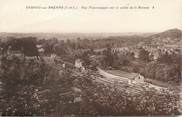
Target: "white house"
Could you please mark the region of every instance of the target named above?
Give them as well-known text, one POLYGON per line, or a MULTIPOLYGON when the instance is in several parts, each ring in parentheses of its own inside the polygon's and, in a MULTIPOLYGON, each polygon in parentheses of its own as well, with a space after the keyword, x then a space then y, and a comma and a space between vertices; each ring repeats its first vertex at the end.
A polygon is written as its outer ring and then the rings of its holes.
POLYGON ((40 44, 36 45, 37 48, 39 53, 44 53, 45 50, 44 49, 42 45, 40 44))
POLYGON ((78 68, 84 67, 83 66, 83 61, 80 59, 76 59, 75 62, 75 67, 78 68))
POLYGON ((57 55, 55 54, 51 54, 50 58, 55 59, 57 55))
POLYGON ((76 59, 75 62, 75 67, 82 71, 85 71, 85 69, 83 65, 83 61, 80 59, 76 59))
POLYGON ((133 75, 132 80, 131 78, 132 83, 140 83, 144 82, 144 76, 141 75, 137 73, 132 73, 133 75))

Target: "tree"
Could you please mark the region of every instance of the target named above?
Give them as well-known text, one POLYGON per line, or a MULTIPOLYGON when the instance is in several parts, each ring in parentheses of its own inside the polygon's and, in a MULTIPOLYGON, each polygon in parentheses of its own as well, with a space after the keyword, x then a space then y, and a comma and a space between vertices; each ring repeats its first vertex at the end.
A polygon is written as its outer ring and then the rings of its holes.
POLYGON ((139 55, 139 59, 145 62, 149 62, 150 59, 149 52, 142 48, 140 48, 139 55))
POLYGON ((160 55, 158 59, 158 62, 161 63, 171 64, 172 63, 176 64, 180 64, 181 58, 181 57, 180 53, 173 53, 175 52, 170 53, 166 52, 164 53, 160 52, 160 55))
POLYGON ((26 38, 23 38, 21 39, 22 43, 22 49, 25 56, 37 56, 38 58, 39 54, 38 49, 37 50, 36 43, 36 38, 30 37, 26 38))
POLYGON ((11 38, 6 42, 6 46, 4 46, 4 49, 7 50, 8 48, 12 51, 18 51, 22 52, 25 56, 37 56, 38 58, 39 52, 38 54, 38 50, 36 46, 36 38, 32 37, 27 37, 23 38, 11 38), (9 48, 10 47, 12 48, 9 48))
POLYGON ((6 59, 4 59, 0 62, 4 63, 1 66, 2 73, 0 78, 2 82, 3 86, 2 96, 3 100, 0 100, 1 102, 2 115, 31 115, 36 114, 38 115, 43 114, 41 111, 40 106, 40 102, 38 97, 37 90, 38 90, 40 85, 42 85, 45 75, 46 70, 44 70, 46 66, 41 63, 37 64, 37 63, 32 61, 32 62, 28 64, 25 61, 25 63, 17 58, 12 60, 6 59))
POLYGON ((103 53, 105 57, 103 61, 105 67, 109 67, 112 66, 113 62, 113 58, 112 51, 111 47, 108 46, 108 47, 103 53))

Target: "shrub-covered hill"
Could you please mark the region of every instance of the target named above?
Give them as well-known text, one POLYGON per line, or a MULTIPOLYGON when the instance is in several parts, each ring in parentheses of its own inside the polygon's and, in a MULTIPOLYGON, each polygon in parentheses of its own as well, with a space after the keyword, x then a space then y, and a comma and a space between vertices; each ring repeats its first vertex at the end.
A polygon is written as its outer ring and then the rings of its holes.
POLYGON ((54 115, 52 116, 61 115, 124 115, 170 115, 179 114, 178 109, 179 108, 178 104, 179 96, 173 93, 159 93, 154 90, 142 90, 141 93, 137 94, 128 93, 128 90, 120 90, 113 85, 107 85, 100 82, 96 82, 96 78, 101 77, 93 71, 80 72, 74 68, 62 68, 58 69, 45 63, 42 59, 42 61, 37 60, 28 62, 15 59, 9 60, 3 59, 1 66, 1 79, 3 91, 1 92, 2 96, 0 100, 1 101, 0 106, 1 106, 0 110, 2 113, 2 115, 43 115, 54 115))

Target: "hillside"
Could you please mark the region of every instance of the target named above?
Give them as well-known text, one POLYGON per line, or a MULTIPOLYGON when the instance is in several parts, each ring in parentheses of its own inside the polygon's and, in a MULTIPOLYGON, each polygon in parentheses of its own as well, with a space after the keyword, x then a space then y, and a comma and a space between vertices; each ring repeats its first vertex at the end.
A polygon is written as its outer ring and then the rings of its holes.
POLYGON ((182 43, 182 32, 181 30, 176 28, 177 29, 173 29, 167 30, 163 32, 152 35, 148 37, 147 36, 147 40, 151 43, 149 44, 161 44, 159 45, 168 44, 177 44, 182 43))
POLYGON ((169 38, 173 39, 177 38, 181 39, 182 35, 182 31, 179 29, 175 28, 175 29, 166 30, 166 31, 156 34, 155 34, 150 37, 159 38, 157 37, 164 38, 169 38))

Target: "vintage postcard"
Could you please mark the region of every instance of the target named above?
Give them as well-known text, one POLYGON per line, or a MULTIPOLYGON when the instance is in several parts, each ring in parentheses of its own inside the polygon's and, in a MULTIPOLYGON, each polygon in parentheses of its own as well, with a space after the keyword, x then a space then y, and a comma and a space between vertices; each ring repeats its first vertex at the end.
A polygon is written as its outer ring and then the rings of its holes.
POLYGON ((182 74, 182 0, 15 0, 1 0, 0 3, 0 116, 69 116, 73 117, 80 116, 177 116, 182 114, 182 94, 181 90, 182 74))

